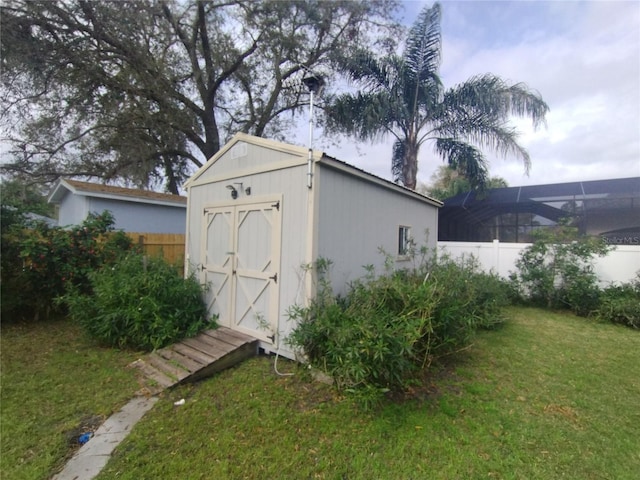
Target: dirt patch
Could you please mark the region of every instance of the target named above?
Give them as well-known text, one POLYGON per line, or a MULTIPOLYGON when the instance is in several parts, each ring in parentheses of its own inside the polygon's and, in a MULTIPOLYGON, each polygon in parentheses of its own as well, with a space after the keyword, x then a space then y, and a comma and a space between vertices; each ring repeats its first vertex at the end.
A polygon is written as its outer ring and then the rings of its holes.
POLYGON ((568 406, 559 405, 555 404, 549 404, 544 407, 544 412, 547 414, 551 414, 561 416, 573 422, 577 422, 578 418, 576 411, 572 408, 568 406))
POLYGON ((103 424, 106 419, 103 415, 90 415, 82 418, 77 426, 65 432, 65 436, 70 449, 74 451, 80 447, 85 442, 86 435, 92 436, 95 431, 103 424))

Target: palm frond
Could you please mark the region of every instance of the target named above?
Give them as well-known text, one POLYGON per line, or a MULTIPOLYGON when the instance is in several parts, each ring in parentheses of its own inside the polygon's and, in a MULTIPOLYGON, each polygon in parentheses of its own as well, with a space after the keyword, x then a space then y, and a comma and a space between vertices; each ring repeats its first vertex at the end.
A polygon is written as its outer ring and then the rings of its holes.
POLYGON ((332 132, 339 132, 354 136, 362 140, 378 140, 383 134, 393 132, 392 128, 395 124, 395 112, 392 100, 386 91, 381 92, 360 92, 354 95, 346 94, 338 96, 330 105, 325 108, 327 129, 332 132))
POLYGON ((394 182, 404 184, 406 183, 404 174, 406 158, 406 142, 402 140, 396 140, 393 146, 392 161, 392 174, 394 182))
POLYGON ((426 80, 433 74, 438 72, 441 59, 441 30, 440 26, 441 12, 441 6, 436 2, 431 8, 425 7, 420 13, 416 21, 410 29, 406 42, 404 57, 406 62, 414 76, 416 83, 426 80))
POLYGON ((349 80, 366 90, 383 90, 387 89, 393 74, 389 71, 392 70, 390 64, 395 60, 391 57, 386 57, 380 60, 375 57, 372 52, 361 50, 356 53, 342 68, 342 72, 346 75, 349 80))
POLYGON ((492 74, 475 76, 446 92, 442 103, 449 111, 462 110, 468 114, 475 113, 481 113, 492 118, 497 121, 507 121, 509 116, 530 117, 535 128, 544 124, 549 108, 538 92, 529 89, 525 84, 521 83, 510 85, 500 78, 492 74))
POLYGON ((530 169, 531 163, 529 153, 518 142, 518 133, 516 129, 501 121, 496 121, 490 114, 486 115, 477 113, 470 115, 459 111, 454 114, 443 118, 428 134, 434 137, 451 138, 478 146, 483 149, 488 148, 505 158, 513 156, 519 159, 523 162, 526 174, 530 169))
POLYGON ((425 7, 421 12, 409 32, 405 47, 403 68, 401 77, 403 82, 402 89, 403 101, 409 114, 409 122, 413 124, 412 130, 417 130, 429 113, 435 103, 441 100, 442 85, 438 73, 441 56, 441 32, 440 25, 441 11, 440 6, 437 2, 432 8, 425 7))
POLYGON ((471 145, 453 138, 438 138, 435 143, 435 152, 446 161, 450 168, 454 169, 467 178, 474 187, 482 190, 486 187, 488 179, 488 169, 486 160, 481 151, 471 145))

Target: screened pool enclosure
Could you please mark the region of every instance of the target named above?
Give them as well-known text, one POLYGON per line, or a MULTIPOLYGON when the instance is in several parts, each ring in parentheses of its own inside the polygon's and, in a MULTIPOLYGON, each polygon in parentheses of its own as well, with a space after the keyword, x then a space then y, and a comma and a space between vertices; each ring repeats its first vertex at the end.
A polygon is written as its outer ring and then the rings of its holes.
POLYGON ((439 214, 438 240, 443 241, 468 241, 479 242, 497 239, 503 242, 525 243, 532 241, 532 232, 537 229, 547 228, 556 225, 563 219, 578 228, 581 233, 602 236, 611 244, 640 245, 640 177, 627 178, 493 189, 483 195, 475 192, 467 192, 445 200, 439 214))

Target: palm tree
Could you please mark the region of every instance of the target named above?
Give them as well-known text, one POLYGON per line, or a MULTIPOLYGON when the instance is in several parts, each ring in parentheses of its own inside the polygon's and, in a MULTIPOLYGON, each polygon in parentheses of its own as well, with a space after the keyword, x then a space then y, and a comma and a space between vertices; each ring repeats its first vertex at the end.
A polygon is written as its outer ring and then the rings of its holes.
POLYGON ((357 93, 339 95, 327 108, 327 121, 330 130, 347 134, 362 140, 375 140, 390 134, 395 137, 392 155, 392 172, 394 180, 411 189, 416 187, 419 148, 427 141, 434 141, 436 154, 441 157, 453 168, 469 179, 474 187, 484 187, 488 178, 487 162, 480 149, 490 148, 505 156, 514 155, 522 160, 527 173, 531 164, 528 152, 517 143, 517 131, 507 123, 510 116, 530 117, 535 128, 544 123, 549 108, 540 95, 521 83, 510 85, 497 76, 490 74, 476 76, 453 88, 445 90, 438 75, 441 56, 441 6, 437 3, 423 9, 408 34, 403 55, 393 55, 377 59, 369 52, 362 52, 345 65, 344 71, 352 82, 362 88, 357 93))

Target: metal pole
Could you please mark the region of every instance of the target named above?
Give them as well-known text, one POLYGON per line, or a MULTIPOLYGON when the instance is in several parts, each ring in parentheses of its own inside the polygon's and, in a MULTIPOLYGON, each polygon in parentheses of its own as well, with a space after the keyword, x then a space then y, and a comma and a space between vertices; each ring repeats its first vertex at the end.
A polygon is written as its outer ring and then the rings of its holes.
POLYGON ((313 107, 314 93, 313 89, 310 89, 310 99, 309 122, 309 138, 308 161, 307 186, 310 190, 312 187, 312 183, 313 171, 312 169, 313 155, 313 107))

